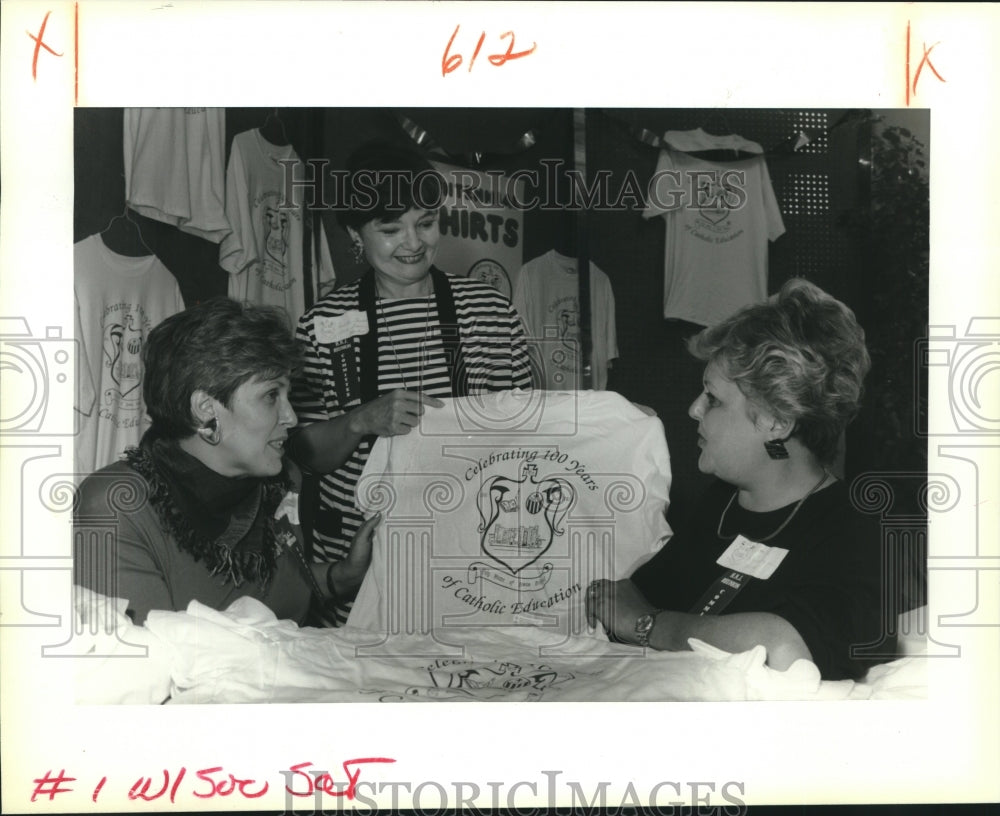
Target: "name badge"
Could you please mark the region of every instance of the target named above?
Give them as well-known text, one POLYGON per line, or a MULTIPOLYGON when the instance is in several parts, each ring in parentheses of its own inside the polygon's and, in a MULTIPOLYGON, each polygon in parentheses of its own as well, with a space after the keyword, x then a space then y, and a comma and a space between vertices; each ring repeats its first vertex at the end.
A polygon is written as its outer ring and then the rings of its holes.
POLYGON ((758 579, 765 580, 771 577, 784 558, 788 554, 788 550, 780 547, 772 547, 748 539, 740 534, 716 561, 719 565, 751 576, 758 579))
POLYGON ((314 321, 314 328, 318 342, 322 344, 335 344, 340 343, 352 337, 367 334, 369 330, 367 314, 359 310, 352 310, 338 316, 317 316, 314 321))

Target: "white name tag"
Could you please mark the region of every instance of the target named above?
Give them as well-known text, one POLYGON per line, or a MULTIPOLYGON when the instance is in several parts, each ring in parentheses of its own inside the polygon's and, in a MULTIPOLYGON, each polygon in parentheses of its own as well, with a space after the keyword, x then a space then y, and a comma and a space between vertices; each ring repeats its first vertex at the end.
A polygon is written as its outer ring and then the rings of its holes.
POLYGON ((367 334, 369 330, 367 314, 359 310, 352 310, 338 316, 316 316, 314 323, 317 340, 322 344, 335 344, 352 337, 367 334))
POLYGON ((740 534, 716 561, 719 565, 751 576, 760 580, 768 579, 773 574, 784 558, 788 554, 788 550, 780 547, 770 547, 764 544, 752 541, 740 534))
POLYGON ((300 521, 298 507, 298 501, 299 497, 298 493, 290 491, 285 496, 275 512, 274 517, 277 521, 286 516, 292 525, 299 525, 300 521))

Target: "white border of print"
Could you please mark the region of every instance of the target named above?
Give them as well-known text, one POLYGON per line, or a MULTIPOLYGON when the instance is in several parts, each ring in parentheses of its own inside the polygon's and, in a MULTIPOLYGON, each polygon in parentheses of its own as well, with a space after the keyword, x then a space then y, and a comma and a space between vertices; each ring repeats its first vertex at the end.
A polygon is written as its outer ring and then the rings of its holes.
MULTIPOLYGON (((1000 209, 991 178, 999 113, 991 78, 1000 12, 993 4, 567 4, 152 2, 84 2, 79 5, 79 52, 75 48, 75 4, 13 1, 2 4, 2 174, 6 193, 0 223, 0 315, 24 317, 37 334, 52 325, 72 336, 73 104, 96 106, 513 106, 891 108, 905 105, 906 25, 911 29, 911 78, 928 47, 943 83, 925 66, 911 104, 932 108, 931 324, 965 330, 972 318, 998 317, 996 229, 1000 209), (537 42, 533 55, 497 68, 486 60, 442 77, 441 55, 457 23, 462 27, 453 47, 468 56, 482 30, 491 53, 506 48, 502 33, 514 30, 518 48, 537 42), (49 11, 44 43, 32 77, 33 38, 49 11)), ((305 760, 338 774, 343 759, 394 756, 391 774, 368 768, 363 776, 413 784, 528 780, 516 801, 522 808, 546 804, 544 771, 561 771, 562 778, 646 791, 663 781, 725 785, 748 804, 998 800, 998 607, 997 514, 983 511, 975 521, 980 551, 963 569, 931 570, 931 634, 945 617, 971 613, 939 639, 962 648, 958 659, 931 661, 928 701, 819 704, 628 704, 475 706, 374 706, 148 707, 76 708, 66 661, 40 659, 43 629, 2 626, 3 812, 152 810, 158 805, 105 795, 94 805, 90 795, 102 775, 118 787, 145 774, 157 787, 164 771, 217 767, 282 788, 280 771, 305 760), (61 769, 78 780, 73 793, 30 801, 34 778, 61 769), (977 563, 984 573, 967 580, 977 563)), ((41 502, 20 504, 20 474, 6 455, 0 501, 4 571, 20 564, 25 596, 55 598, 48 614, 66 614, 68 531, 55 529, 41 502)), ((1000 494, 996 435, 966 438, 974 484, 967 484, 987 506, 1000 494)), ((72 452, 65 439, 37 442, 43 468, 72 473, 72 452)), ((184 796, 173 805, 179 810, 254 806, 254 802, 184 796)), ((932 418, 949 411, 946 370, 932 372, 932 418)), ((949 556, 950 520, 931 521, 931 558, 949 556)), ((939 470, 943 446, 931 438, 929 471, 939 470)), ((258 803, 272 810, 285 804, 269 795, 258 803)))

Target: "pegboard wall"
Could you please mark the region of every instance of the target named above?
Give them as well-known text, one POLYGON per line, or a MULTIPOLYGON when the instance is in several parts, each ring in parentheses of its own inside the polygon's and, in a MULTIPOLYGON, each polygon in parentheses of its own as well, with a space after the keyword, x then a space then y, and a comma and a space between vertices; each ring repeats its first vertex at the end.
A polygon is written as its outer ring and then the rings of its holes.
POLYGON ((644 130, 658 136, 669 130, 701 129, 716 135, 737 134, 762 146, 787 233, 771 246, 769 269, 769 291, 776 291, 789 277, 804 276, 847 302, 860 295, 849 271, 858 265, 856 238, 844 227, 845 215, 866 204, 868 169, 863 162, 870 137, 868 119, 859 112, 842 110, 752 109, 712 110, 701 109, 597 110, 588 119, 588 145, 594 162, 626 162, 652 171, 658 149, 640 141, 636 134, 644 130))

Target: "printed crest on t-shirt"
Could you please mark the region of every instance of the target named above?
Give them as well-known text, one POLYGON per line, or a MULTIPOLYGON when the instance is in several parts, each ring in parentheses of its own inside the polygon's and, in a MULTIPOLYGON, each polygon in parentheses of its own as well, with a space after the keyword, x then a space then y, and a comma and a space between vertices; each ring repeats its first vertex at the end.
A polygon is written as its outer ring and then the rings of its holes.
POLYGON ((518 480, 497 474, 487 480, 479 492, 477 502, 481 523, 479 527, 481 552, 501 568, 499 573, 494 565, 470 564, 470 574, 478 570, 483 580, 507 587, 538 589, 546 583, 551 574, 552 564, 539 564, 537 573, 522 572, 535 565, 549 550, 555 537, 565 535, 564 519, 577 498, 575 490, 566 479, 550 476, 537 481, 538 466, 533 463, 522 463, 518 480))

